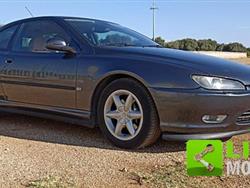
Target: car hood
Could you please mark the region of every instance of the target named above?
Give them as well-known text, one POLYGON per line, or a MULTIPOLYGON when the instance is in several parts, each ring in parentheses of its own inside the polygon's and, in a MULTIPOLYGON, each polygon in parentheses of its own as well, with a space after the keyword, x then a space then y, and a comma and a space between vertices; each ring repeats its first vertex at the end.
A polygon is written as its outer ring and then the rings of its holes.
POLYGON ((172 64, 176 64, 176 65, 190 68, 194 70, 194 73, 203 74, 222 77, 229 78, 241 81, 246 85, 250 85, 250 66, 227 60, 210 56, 198 54, 191 52, 189 52, 178 50, 164 48, 140 47, 119 47, 117 48, 106 48, 100 51, 109 51, 108 55, 109 54, 115 55, 126 55, 126 57, 136 56, 140 56, 141 60, 146 59, 144 60, 148 60, 155 61, 159 63, 159 59, 161 59, 161 63, 172 64))

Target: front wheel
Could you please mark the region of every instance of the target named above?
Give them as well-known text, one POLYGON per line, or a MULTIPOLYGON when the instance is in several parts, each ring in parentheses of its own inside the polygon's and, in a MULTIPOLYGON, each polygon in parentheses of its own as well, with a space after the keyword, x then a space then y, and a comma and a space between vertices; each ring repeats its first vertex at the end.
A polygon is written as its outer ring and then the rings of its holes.
POLYGON ((144 147, 153 143, 157 140, 160 134, 159 122, 158 117, 154 103, 151 97, 145 88, 138 82, 134 80, 126 78, 122 78, 114 81, 107 86, 103 91, 100 97, 98 108, 98 118, 100 127, 105 136, 114 144, 119 147, 130 149, 131 148, 139 148, 144 147))

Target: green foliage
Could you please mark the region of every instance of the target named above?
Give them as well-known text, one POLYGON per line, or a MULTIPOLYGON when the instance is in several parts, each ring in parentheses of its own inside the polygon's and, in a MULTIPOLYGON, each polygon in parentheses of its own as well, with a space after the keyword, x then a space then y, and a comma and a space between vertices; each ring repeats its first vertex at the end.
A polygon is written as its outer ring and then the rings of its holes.
POLYGON ((199 40, 198 43, 199 47, 199 51, 215 51, 217 49, 218 43, 216 41, 209 39, 207 40, 199 40))
POLYGON ((247 56, 250 57, 250 48, 247 48, 247 56))
POLYGON ((155 42, 164 47, 165 45, 165 40, 163 38, 159 37, 157 37, 156 39, 155 37, 155 42))
POLYGON ((180 49, 190 51, 194 51, 198 50, 198 46, 199 48, 197 41, 193 39, 183 39, 185 40, 181 40, 180 43, 180 49))
POLYGON ((74 182, 67 180, 57 177, 52 176, 48 176, 48 177, 43 178, 33 181, 29 182, 26 186, 26 187, 33 188, 71 188, 76 187, 74 183, 74 182))
POLYGON ((162 38, 161 37, 157 37, 156 42, 167 48, 179 49, 189 51, 219 51, 238 52, 248 52, 248 56, 250 56, 250 48, 247 49, 243 44, 235 42, 233 43, 225 44, 221 44, 217 43, 217 41, 210 39, 197 40, 188 38, 186 39, 179 40, 167 42, 162 38))
POLYGON ((165 47, 170 48, 179 49, 189 51, 194 51, 198 50, 198 44, 196 40, 194 39, 188 39, 190 38, 187 39, 179 40, 171 42, 166 43, 165 46, 165 47))
POLYGON ((118 34, 111 34, 113 35, 108 35, 105 39, 101 39, 100 42, 102 44, 124 44, 122 43, 128 44, 132 44, 132 42, 131 38, 127 36, 123 36, 118 34))
POLYGON ((228 44, 224 47, 224 51, 235 52, 246 52, 246 47, 245 47, 240 43, 234 42, 236 43, 232 43, 228 44))
POLYGON ((216 51, 224 51, 225 45, 226 44, 218 44, 218 47, 217 45, 216 51))
POLYGON ((180 42, 178 41, 175 41, 171 42, 165 43, 165 47, 167 48, 180 49, 180 42))

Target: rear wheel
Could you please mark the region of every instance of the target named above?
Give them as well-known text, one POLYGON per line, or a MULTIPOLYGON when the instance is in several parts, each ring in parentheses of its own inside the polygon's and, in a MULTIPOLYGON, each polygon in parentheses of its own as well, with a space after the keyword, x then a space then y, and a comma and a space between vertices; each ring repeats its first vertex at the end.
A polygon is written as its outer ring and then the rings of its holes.
POLYGON ((100 127, 105 136, 114 144, 119 147, 126 148, 139 148, 144 147, 153 143, 157 140, 160 134, 159 123, 158 117, 153 100, 144 87, 138 82, 132 79, 127 78, 123 78, 114 81, 107 86, 103 91, 100 97, 98 108, 98 118, 100 127))

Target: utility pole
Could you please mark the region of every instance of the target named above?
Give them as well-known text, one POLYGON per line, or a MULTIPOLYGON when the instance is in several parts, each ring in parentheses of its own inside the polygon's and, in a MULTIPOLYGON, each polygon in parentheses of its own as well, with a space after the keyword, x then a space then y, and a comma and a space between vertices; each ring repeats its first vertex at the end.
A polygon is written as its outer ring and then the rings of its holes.
POLYGON ((153 40, 155 40, 155 11, 159 9, 156 7, 155 0, 153 0, 153 6, 149 9, 152 10, 153 16, 153 40))

